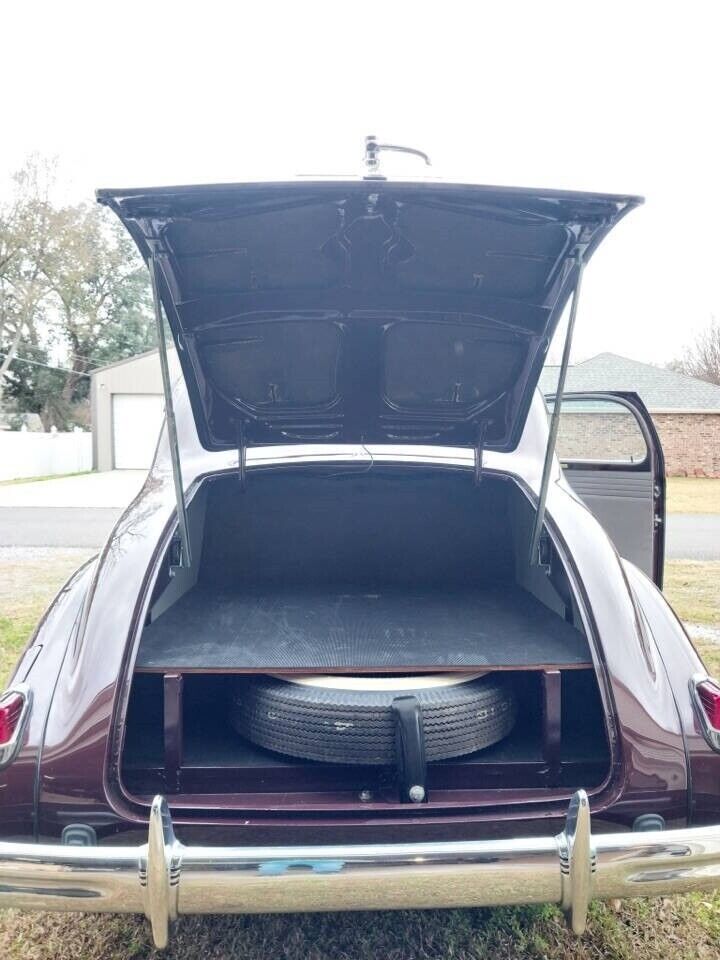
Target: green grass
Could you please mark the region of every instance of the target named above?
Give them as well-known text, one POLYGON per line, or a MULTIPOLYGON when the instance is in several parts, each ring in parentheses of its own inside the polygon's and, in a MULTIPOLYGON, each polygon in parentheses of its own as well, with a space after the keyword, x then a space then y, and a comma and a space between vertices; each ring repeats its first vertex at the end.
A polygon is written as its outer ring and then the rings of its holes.
POLYGON ((5 956, 14 960, 123 960, 165 956, 166 960, 211 960, 230 957, 245 960, 495 960, 664 960, 691 960, 720 957, 718 934, 719 898, 685 897, 629 901, 617 907, 596 903, 591 906, 588 929, 581 939, 569 934, 559 910, 553 907, 447 910, 233 917, 182 918, 168 949, 162 956, 153 950, 142 918, 44 914, 33 917, 13 912, 7 914, 0 941, 5 956))
POLYGON ((709 674, 716 678, 720 678, 720 646, 716 643, 698 640, 694 640, 694 644, 709 674))
MULTIPOLYGON (((10 910, 0 915, 0 954, 8 960, 140 960, 163 957, 167 960, 276 960, 486 960, 720 960, 720 893, 592 905, 587 933, 579 940, 569 933, 559 910, 553 906, 470 910, 418 911, 231 917, 183 917, 168 950, 160 955, 152 948, 146 923, 141 917, 46 914, 25 914, 10 910)), ((50 559, 0 561, 0 672, 4 678, 49 599, 83 558, 76 553, 58 552, 50 559)), ((695 621, 720 627, 717 592, 720 564, 675 562, 668 563, 668 593, 683 615, 689 612, 695 621)), ((719 646, 711 651, 720 668, 719 646)))
POLYGON ((25 645, 36 622, 37 616, 26 619, 12 619, 8 617, 0 617, 0 677, 3 685, 7 680, 20 653, 25 645))
POLYGON ((666 497, 667 501, 667 509, 669 513, 687 513, 716 514, 720 513, 720 479, 688 477, 673 477, 667 479, 666 497))
POLYGON ((73 550, 36 551, 31 560, 24 559, 21 551, 7 559, 0 560, 0 690, 4 684, 36 625, 50 601, 65 581, 92 552, 73 550))
POLYGON ((720 626, 720 561, 671 560, 666 562, 665 571, 664 591, 678 616, 684 621, 712 626, 720 626))

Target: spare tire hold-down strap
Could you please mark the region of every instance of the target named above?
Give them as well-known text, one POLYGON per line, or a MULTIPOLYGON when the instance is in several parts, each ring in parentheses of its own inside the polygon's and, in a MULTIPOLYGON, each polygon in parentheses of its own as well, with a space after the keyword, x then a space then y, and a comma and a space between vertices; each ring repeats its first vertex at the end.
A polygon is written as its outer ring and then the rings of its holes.
POLYGON ((392 700, 392 711, 395 722, 396 761, 401 803, 422 803, 428 800, 426 783, 427 775, 422 708, 415 696, 401 696, 392 700))

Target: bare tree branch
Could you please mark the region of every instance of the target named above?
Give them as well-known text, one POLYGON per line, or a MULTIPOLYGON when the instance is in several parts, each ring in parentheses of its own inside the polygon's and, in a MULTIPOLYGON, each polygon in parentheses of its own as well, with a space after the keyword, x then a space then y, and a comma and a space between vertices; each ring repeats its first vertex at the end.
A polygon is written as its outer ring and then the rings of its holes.
POLYGON ((674 362, 671 366, 687 375, 716 384, 720 385, 720 323, 714 317, 708 327, 698 335, 694 342, 686 349, 681 360, 674 362))

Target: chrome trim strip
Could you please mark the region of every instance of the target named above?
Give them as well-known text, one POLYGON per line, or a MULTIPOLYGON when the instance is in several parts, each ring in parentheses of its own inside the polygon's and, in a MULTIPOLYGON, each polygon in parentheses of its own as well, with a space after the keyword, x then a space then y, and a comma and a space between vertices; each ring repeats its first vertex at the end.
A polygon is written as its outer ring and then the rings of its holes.
POLYGON ((575 933, 583 933, 590 899, 662 895, 712 889, 720 884, 720 825, 659 832, 591 835, 588 795, 579 790, 571 800, 565 828, 558 836, 455 842, 288 847, 184 847, 175 837, 167 803, 157 796, 151 808, 148 843, 138 847, 74 847, 45 844, 0 842, 0 908, 71 911, 144 913, 150 920, 154 942, 160 948, 168 943, 171 926, 180 914, 247 913, 492 906, 552 902, 562 906, 575 933))
POLYGON ((16 683, 0 695, 0 704, 10 696, 20 695, 24 701, 15 730, 10 740, 0 746, 0 771, 12 762, 20 749, 31 710, 32 704, 32 691, 27 683, 16 683))

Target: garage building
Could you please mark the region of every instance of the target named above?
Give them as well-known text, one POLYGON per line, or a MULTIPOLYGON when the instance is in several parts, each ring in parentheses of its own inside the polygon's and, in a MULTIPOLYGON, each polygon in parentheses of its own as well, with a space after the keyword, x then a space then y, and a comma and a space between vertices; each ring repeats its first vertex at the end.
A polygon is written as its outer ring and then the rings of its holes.
POLYGON ((161 428, 164 412, 161 373, 157 349, 99 368, 92 373, 91 386, 91 399, 94 469, 101 471, 116 469, 147 469, 151 464, 161 428))

